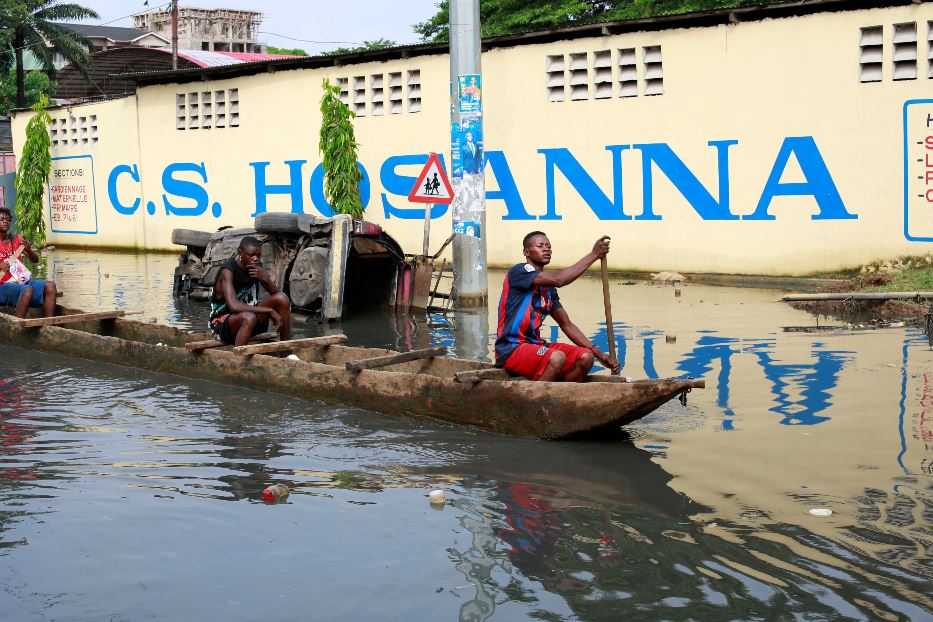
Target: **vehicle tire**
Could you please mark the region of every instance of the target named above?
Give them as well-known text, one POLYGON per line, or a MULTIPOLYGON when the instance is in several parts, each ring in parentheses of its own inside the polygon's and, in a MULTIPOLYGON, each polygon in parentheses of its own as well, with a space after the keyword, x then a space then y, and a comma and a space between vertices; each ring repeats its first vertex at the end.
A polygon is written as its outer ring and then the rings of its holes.
POLYGON ((301 251, 294 260, 289 276, 289 294, 293 305, 306 308, 311 306, 313 302, 322 296, 324 290, 327 264, 329 249, 317 246, 311 246, 301 251))
POLYGON ((302 232, 299 226, 299 221, 298 214, 278 212, 265 212, 256 216, 254 223, 254 227, 258 233, 291 233, 298 234, 302 232))
POLYGON ((183 229, 173 229, 171 238, 172 244, 202 248, 206 247, 211 237, 211 233, 202 231, 183 229))

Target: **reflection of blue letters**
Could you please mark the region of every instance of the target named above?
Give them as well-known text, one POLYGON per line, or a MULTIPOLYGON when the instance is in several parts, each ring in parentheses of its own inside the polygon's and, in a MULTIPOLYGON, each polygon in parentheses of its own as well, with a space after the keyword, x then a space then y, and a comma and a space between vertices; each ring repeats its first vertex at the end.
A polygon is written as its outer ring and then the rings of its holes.
POLYGON ((720 364, 720 371, 717 381, 717 405, 724 409, 724 415, 731 418, 723 421, 723 429, 732 430, 734 413, 729 406, 729 385, 732 367, 731 362, 731 357, 734 352, 731 344, 737 343, 737 339, 703 336, 697 342, 697 346, 677 365, 677 369, 683 371, 685 376, 701 378, 712 370, 712 361, 718 360, 720 364))
POLYGON ((174 163, 167 166, 163 172, 162 179, 162 185, 165 192, 162 196, 166 214, 184 216, 198 216, 204 213, 207 209, 209 202, 207 190, 200 183, 175 178, 174 173, 179 172, 193 172, 199 174, 204 184, 208 182, 205 166, 203 162, 199 164, 193 163, 174 163), (194 200, 195 205, 190 207, 180 207, 172 204, 168 199, 168 195, 194 200))
MULTIPOLYGON (((624 370, 627 352, 626 341, 620 334, 624 324, 620 324, 613 322, 615 342, 616 344, 616 356, 621 366, 624 370)), ((609 353, 608 342, 608 332, 604 327, 590 337, 591 342, 597 346, 604 352, 609 353)), ((597 361, 592 370, 591 374, 604 369, 597 361)), ((555 336, 554 340, 556 340, 556 331, 555 336)))
POLYGON ((117 185, 119 176, 123 174, 129 174, 136 183, 140 182, 139 172, 136 164, 130 165, 121 164, 113 168, 108 178, 108 193, 109 199, 115 211, 123 215, 133 215, 140 206, 141 199, 137 196, 131 206, 126 206, 121 203, 118 196, 117 185))
MULTIPOLYGON (((388 194, 400 195, 406 199, 418 178, 402 175, 395 172, 396 167, 408 165, 423 165, 427 162, 428 154, 411 154, 413 155, 395 156, 387 158, 380 169, 380 181, 382 186, 386 191, 381 195, 385 218, 414 219, 424 219, 425 213, 425 208, 396 208, 389 202, 388 194)), ((448 209, 448 204, 433 204, 431 211, 430 218, 435 219, 444 215, 448 209)), ((446 173, 446 167, 443 154, 438 154, 442 166, 446 173)))
POLYGON ((623 210, 622 177, 622 151, 629 149, 629 145, 611 145, 604 148, 612 153, 613 200, 610 200, 567 148, 549 149, 539 149, 538 153, 545 155, 547 211, 545 215, 538 217, 542 220, 562 220, 561 216, 556 213, 555 180, 555 169, 559 169, 586 204, 600 220, 630 220, 632 217, 625 214, 623 210))
POLYGON ((501 220, 535 220, 534 216, 530 215, 526 210, 506 158, 502 151, 490 151, 485 153, 486 165, 495 177, 499 189, 494 191, 487 190, 486 195, 487 206, 491 200, 503 200, 506 207, 506 213, 501 220))
POLYGON ((730 213, 729 172, 728 147, 737 144, 738 140, 724 140, 722 141, 710 141, 708 145, 716 147, 718 155, 719 187, 719 202, 715 200, 710 193, 666 143, 632 145, 642 151, 643 183, 643 213, 635 220, 658 220, 662 218, 653 213, 653 194, 652 161, 670 181, 703 220, 735 220, 739 217, 730 213))
POLYGON ((786 425, 810 425, 829 420, 829 417, 816 415, 831 406, 831 389, 836 387, 840 373, 847 362, 851 360, 853 353, 844 351, 819 351, 814 353, 818 361, 813 365, 776 364, 767 352, 755 352, 767 378, 772 381, 776 405, 769 409, 784 416, 780 423, 786 425), (802 399, 795 401, 790 399, 785 389, 791 381, 795 381, 802 386, 801 393, 802 399))
POLYGON ((814 196, 820 211, 810 217, 815 220, 834 219, 857 219, 858 215, 847 212, 830 173, 812 136, 785 138, 754 213, 743 217, 747 220, 774 220, 775 216, 767 213, 774 196, 814 196), (784 183, 780 181, 792 153, 795 156, 806 181, 801 183, 784 183))
MULTIPOLYGON (((765 342, 745 345, 745 352, 750 351, 757 357, 766 377, 772 384, 772 392, 775 397, 775 405, 768 410, 783 415, 782 425, 811 425, 825 421, 830 418, 818 415, 830 406, 831 390, 837 386, 840 373, 852 357, 852 353, 845 351, 819 351, 813 354, 817 360, 815 364, 779 364, 765 351, 773 345, 765 342), (793 381, 802 386, 800 400, 791 400, 785 389, 793 381)), ((734 344, 739 343, 736 339, 706 336, 697 340, 697 345, 677 366, 686 376, 703 377, 712 370, 712 361, 719 360, 720 371, 717 381, 717 405, 723 408, 726 416, 731 418, 734 414, 729 405, 729 386, 732 367, 731 356, 735 353, 734 344)), ((731 429, 731 421, 726 420, 723 424, 726 429, 731 429)))
MULTIPOLYGON (((333 208, 327 201, 324 191, 325 175, 323 164, 319 164, 312 173, 310 181, 310 195, 314 206, 324 217, 331 217, 335 215, 333 208)), ((362 176, 359 186, 359 190, 361 205, 365 209, 370 200, 371 194, 370 179, 368 173, 361 163, 357 162, 357 165, 361 172, 362 176)))
POLYGON ((252 162, 248 165, 254 168, 256 207, 253 217, 267 211, 267 197, 271 194, 278 194, 289 195, 291 199, 290 212, 300 214, 304 212, 303 203, 302 166, 308 161, 304 160, 289 160, 285 162, 289 169, 289 182, 285 184, 267 184, 266 179, 266 168, 271 162, 252 162))

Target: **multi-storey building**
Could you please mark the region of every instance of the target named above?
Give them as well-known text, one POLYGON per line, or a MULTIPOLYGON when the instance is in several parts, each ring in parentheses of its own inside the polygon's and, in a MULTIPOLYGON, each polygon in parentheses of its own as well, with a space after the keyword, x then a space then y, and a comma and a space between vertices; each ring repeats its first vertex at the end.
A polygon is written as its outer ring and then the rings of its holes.
MULTIPOLYGON (((263 17, 261 12, 222 8, 210 9, 187 7, 178 7, 178 49, 212 51, 256 53, 266 53, 266 46, 257 42, 258 29, 263 17)), ((134 27, 151 31, 171 40, 172 34, 172 16, 169 8, 133 15, 134 27)))

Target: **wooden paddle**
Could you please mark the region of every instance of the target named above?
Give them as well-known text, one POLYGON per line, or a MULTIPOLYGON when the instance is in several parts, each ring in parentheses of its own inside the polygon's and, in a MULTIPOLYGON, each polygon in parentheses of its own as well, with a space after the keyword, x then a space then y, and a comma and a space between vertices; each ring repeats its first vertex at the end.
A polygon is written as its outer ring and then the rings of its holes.
MULTIPOLYGON (((610 300, 607 261, 607 259, 604 255, 601 259, 601 270, 604 304, 610 358, 614 367, 618 362, 616 354, 616 349, 611 311, 611 304, 610 300)), ((611 371, 612 375, 619 375, 621 370, 611 371)))

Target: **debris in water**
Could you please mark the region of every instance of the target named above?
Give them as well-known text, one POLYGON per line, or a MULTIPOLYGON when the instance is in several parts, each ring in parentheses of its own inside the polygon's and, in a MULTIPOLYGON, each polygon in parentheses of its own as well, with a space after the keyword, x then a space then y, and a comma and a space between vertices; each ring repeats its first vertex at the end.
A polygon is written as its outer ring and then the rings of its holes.
POLYGON ((279 483, 269 486, 262 491, 262 499, 266 502, 272 502, 284 500, 289 494, 289 488, 284 484, 279 483))
POLYGON ((824 517, 832 515, 832 510, 825 508, 814 508, 809 510, 809 512, 811 515, 824 517))
POLYGON ((678 283, 687 281, 687 278, 683 275, 676 272, 666 271, 661 271, 663 272, 649 274, 652 281, 663 283, 678 283))
POLYGON ((439 505, 444 504, 446 500, 444 490, 432 490, 429 495, 429 500, 431 504, 439 505))

